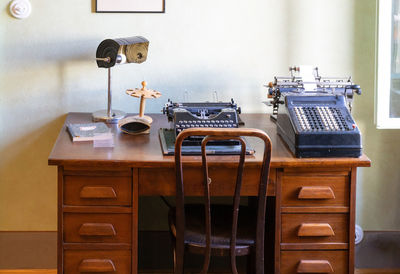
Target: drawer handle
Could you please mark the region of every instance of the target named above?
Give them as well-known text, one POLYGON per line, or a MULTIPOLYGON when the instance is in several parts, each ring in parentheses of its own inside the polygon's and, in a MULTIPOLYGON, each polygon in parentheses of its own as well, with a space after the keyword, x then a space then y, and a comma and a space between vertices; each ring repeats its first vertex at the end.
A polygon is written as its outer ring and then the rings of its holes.
POLYGON ((332 266, 329 261, 325 260, 301 260, 299 264, 297 269, 297 273, 332 273, 334 272, 332 266))
POLYGON ((300 190, 298 195, 298 199, 323 199, 321 200, 328 199, 335 199, 335 196, 333 191, 331 187, 327 186, 302 186, 300 190))
POLYGON ((313 237, 330 236, 334 236, 335 234, 330 224, 324 223, 302 223, 299 228, 298 231, 298 236, 301 237, 309 237, 307 236, 313 237))
POLYGON ((116 199, 117 197, 116 193, 113 187, 107 186, 85 186, 81 189, 80 194, 80 198, 85 199, 116 199))
POLYGON ((81 272, 103 273, 108 272, 115 272, 116 270, 115 266, 112 260, 108 259, 85 259, 83 260, 82 260, 78 268, 80 273, 81 272))
POLYGON ((116 232, 113 225, 109 223, 85 223, 83 224, 82 224, 79 230, 79 235, 82 236, 111 236, 111 237, 116 235, 116 232))

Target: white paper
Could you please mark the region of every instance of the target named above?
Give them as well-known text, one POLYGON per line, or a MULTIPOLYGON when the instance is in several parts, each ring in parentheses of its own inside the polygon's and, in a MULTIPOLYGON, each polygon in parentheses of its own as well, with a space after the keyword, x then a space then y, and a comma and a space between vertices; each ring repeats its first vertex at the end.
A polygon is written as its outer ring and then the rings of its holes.
POLYGON ((302 79, 303 82, 313 82, 313 84, 304 84, 305 91, 313 91, 317 89, 317 86, 315 82, 315 72, 314 68, 316 67, 303 65, 301 66, 299 66, 299 74, 302 79))
POLYGON ((93 141, 93 146, 94 148, 103 147, 114 147, 114 141, 113 134, 106 134, 108 135, 103 135, 99 138, 95 138, 93 141))

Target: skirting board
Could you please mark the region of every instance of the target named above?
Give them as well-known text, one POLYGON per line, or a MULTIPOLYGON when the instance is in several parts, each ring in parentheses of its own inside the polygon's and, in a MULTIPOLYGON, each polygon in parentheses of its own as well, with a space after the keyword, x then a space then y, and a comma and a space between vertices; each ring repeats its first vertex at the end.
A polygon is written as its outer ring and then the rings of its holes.
POLYGON ((0 232, 0 269, 54 269, 57 265, 57 232, 0 232))
MULTIPOLYGON (((31 270, 0 270, 0 274, 57 274, 57 270, 56 269, 48 270, 38 269, 35 269, 31 270)), ((355 274, 399 274, 400 270, 396 269, 356 269, 355 274)), ((172 272, 168 271, 159 270, 155 271, 147 272, 149 271, 143 272, 138 273, 140 274, 155 273, 168 273, 172 274, 172 272)), ((223 273, 214 273, 216 274, 225 274, 223 273)), ((228 274, 230 273, 225 273, 228 274)))
MULTIPOLYGON (((0 269, 55 269, 57 260, 56 256, 57 238, 57 232, 0 232, 0 269)), ((380 272, 383 273, 400 273, 390 269, 400 269, 400 231, 365 231, 363 241, 356 246, 356 268, 363 269, 386 269, 393 272, 380 272)), ((139 233, 139 268, 148 270, 155 269, 172 269, 172 258, 170 244, 169 232, 165 231, 144 231, 139 233)), ((191 255, 189 264, 194 267, 201 264, 202 258, 191 255)), ((216 265, 224 265, 224 263, 217 263, 216 265)), ((246 262, 240 262, 241 265, 246 262)))
POLYGON ((55 269, 16 269, 12 270, 0 270, 0 274, 57 274, 57 270, 55 269))
POLYGON ((356 268, 371 268, 394 269, 400 269, 400 231, 365 231, 363 240, 357 245, 355 249, 356 257, 356 268))
MULTIPOLYGON (((57 242, 57 232, 0 232, 0 269, 55 269, 57 262, 56 254, 57 242)), ((172 255, 170 235, 168 231, 141 231, 139 234, 139 270, 146 270, 148 274, 154 271, 162 269, 166 270, 172 269, 172 255)), ((201 268, 203 261, 202 256, 194 255, 189 255, 187 267, 195 269, 201 268)), ((212 261, 210 269, 218 271, 225 269, 229 265, 229 261, 222 258, 218 258, 212 261)), ((238 268, 244 268, 246 264, 245 258, 243 257, 238 259, 238 268)))

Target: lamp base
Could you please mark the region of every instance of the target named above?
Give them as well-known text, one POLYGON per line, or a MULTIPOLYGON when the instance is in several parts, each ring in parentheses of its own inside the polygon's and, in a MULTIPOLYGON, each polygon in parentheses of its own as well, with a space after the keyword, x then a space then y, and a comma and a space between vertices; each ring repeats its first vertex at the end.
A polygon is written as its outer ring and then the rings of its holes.
POLYGON ((112 117, 108 116, 108 111, 106 110, 100 110, 93 113, 92 112, 93 121, 96 122, 103 122, 113 124, 119 123, 117 122, 122 119, 126 116, 126 113, 122 111, 116 110, 112 110, 111 115, 111 116, 112 117))

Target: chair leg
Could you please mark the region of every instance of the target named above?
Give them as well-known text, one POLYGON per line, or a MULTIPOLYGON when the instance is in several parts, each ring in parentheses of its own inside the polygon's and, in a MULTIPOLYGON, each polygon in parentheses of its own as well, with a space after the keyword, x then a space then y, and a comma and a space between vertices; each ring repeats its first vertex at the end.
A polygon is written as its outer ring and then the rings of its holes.
POLYGON ((176 240, 175 238, 174 251, 174 273, 177 274, 184 274, 184 249, 185 247, 180 246, 180 247, 176 245, 176 240))
POLYGON ((183 274, 184 272, 184 262, 183 253, 182 255, 176 254, 178 253, 176 247, 176 241, 175 237, 174 237, 171 232, 172 251, 173 253, 173 273, 176 274, 183 274))
POLYGON ((174 273, 177 274, 184 274, 184 261, 183 254, 178 254, 177 250, 175 250, 174 255, 174 273))
POLYGON ((172 232, 173 231, 170 231, 171 247, 172 252, 173 256, 173 273, 178 273, 177 270, 176 252, 176 239, 172 232))
POLYGON ((173 258, 173 273, 176 274, 183 274, 184 272, 184 266, 183 262, 184 250, 181 249, 183 248, 177 248, 177 240, 175 236, 173 234, 171 230, 171 227, 173 215, 171 210, 170 210, 168 218, 169 219, 170 235, 171 242, 172 246, 173 258))
POLYGON ((248 274, 252 274, 256 273, 255 261, 255 257, 254 250, 252 250, 247 257, 246 264, 246 271, 248 274))
POLYGON ((176 273, 176 250, 175 239, 172 235, 171 238, 172 242, 172 246, 173 262, 173 273, 176 273))

